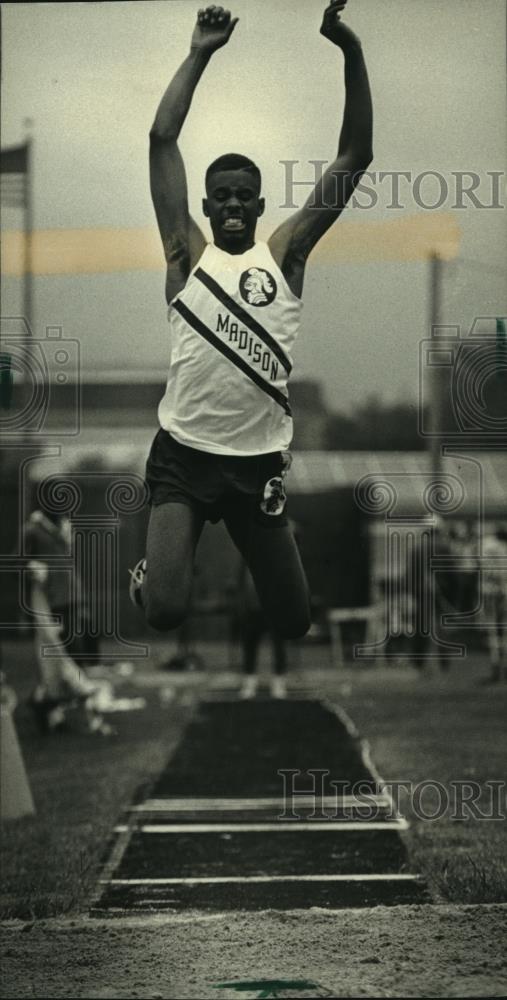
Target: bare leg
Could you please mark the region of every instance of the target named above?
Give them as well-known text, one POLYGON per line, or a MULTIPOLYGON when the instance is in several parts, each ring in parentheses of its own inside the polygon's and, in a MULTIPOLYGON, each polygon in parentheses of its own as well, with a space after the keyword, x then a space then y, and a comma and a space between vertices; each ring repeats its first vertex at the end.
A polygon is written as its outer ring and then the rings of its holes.
POLYGON ((201 516, 192 508, 184 503, 170 502, 152 507, 148 530, 146 559, 147 563, 147 573, 142 592, 142 601, 149 624, 157 630, 166 631, 173 629, 181 624, 187 613, 192 584, 195 553, 204 522, 201 516))
POLYGON ((289 526, 277 527, 264 527, 251 518, 239 527, 237 520, 225 517, 225 522, 230 535, 250 569, 263 610, 273 630, 283 638, 298 638, 305 635, 311 624, 308 588, 299 553, 293 533, 289 526))

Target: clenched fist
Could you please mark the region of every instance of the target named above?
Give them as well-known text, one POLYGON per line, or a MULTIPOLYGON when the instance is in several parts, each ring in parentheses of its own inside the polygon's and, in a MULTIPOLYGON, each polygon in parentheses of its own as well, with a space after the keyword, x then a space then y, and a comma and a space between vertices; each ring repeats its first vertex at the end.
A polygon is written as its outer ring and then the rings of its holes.
POLYGON ((208 53, 212 53, 227 43, 238 21, 238 18, 231 19, 231 13, 220 6, 212 5, 198 12, 197 22, 192 36, 191 47, 208 53))
POLYGON ((343 49, 356 45, 360 45, 359 39, 351 29, 341 21, 341 15, 347 4, 347 0, 333 0, 325 10, 322 23, 320 33, 334 44, 343 49))

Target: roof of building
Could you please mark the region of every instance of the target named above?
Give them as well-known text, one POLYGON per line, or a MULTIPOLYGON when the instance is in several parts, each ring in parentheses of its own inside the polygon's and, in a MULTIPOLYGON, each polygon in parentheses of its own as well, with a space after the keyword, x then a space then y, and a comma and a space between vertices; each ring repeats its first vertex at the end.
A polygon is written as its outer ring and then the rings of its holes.
MULTIPOLYGON (((342 488, 355 489, 357 502, 367 514, 395 514, 400 510, 412 513, 426 508, 454 516, 471 516, 482 511, 491 516, 507 518, 507 455, 500 450, 489 452, 469 451, 461 455, 451 454, 444 456, 441 472, 437 478, 432 471, 431 456, 428 451, 406 452, 342 451, 298 451, 293 454, 293 464, 288 476, 288 487, 291 492, 304 493, 324 492, 342 488)), ((129 429, 128 441, 118 443, 118 428, 102 428, 99 436, 96 428, 82 433, 76 438, 59 438, 61 455, 50 458, 40 458, 31 465, 31 478, 39 479, 55 472, 70 471, 77 465, 93 470, 94 459, 100 461, 102 469, 143 476, 148 450, 156 428, 129 429)))

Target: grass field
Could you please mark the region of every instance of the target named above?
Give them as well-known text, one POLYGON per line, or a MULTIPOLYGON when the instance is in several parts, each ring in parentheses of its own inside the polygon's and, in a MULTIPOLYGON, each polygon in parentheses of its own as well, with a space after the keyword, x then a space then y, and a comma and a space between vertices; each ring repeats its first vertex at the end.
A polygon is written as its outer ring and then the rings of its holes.
POLYGON ((482 685, 481 681, 487 672, 485 663, 476 657, 474 663, 458 662, 449 676, 415 677, 407 667, 357 670, 349 689, 347 684, 340 701, 370 744, 372 757, 383 778, 389 781, 407 781, 418 790, 419 802, 402 791, 399 798, 401 812, 410 820, 410 831, 405 835, 412 865, 427 877, 436 899, 460 903, 507 902, 506 777, 507 685, 482 685), (428 816, 444 814, 434 819, 420 818, 421 809, 428 816), (465 801, 468 796, 476 798, 471 807, 465 801), (480 818, 481 814, 500 816, 505 818, 480 818), (492 782, 503 783, 494 790, 492 782))
MULTIPOLYGON (((129 803, 137 789, 156 775, 163 766, 179 734, 185 713, 170 701, 165 706, 159 696, 160 688, 141 692, 147 699, 147 709, 108 716, 118 733, 113 738, 65 732, 42 736, 36 730, 24 700, 35 683, 35 668, 30 647, 23 643, 12 643, 4 654, 8 682, 18 693, 19 701, 15 716, 18 735, 36 806, 35 817, 6 822, 2 826, 1 851, 2 889, 1 916, 26 919, 63 914, 78 909, 93 890, 102 856, 106 850, 113 826, 123 807, 129 803)), ((125 684, 121 686, 121 696, 139 695, 140 691, 125 684)))
MULTIPOLYGON (((164 701, 159 690, 172 684, 171 675, 141 671, 141 689, 123 685, 119 694, 144 694, 148 706, 142 711, 115 714, 112 718, 118 734, 113 738, 84 737, 69 733, 42 737, 36 732, 23 700, 34 684, 35 668, 29 645, 12 642, 5 651, 4 668, 9 682, 16 690, 20 700, 16 715, 16 724, 37 808, 36 817, 3 824, 1 849, 2 883, 1 916, 28 919, 79 912, 91 896, 114 824, 139 787, 156 777, 167 759, 189 713, 179 699, 164 701)), ((340 671, 330 668, 326 648, 306 647, 291 683, 341 704, 371 745, 372 758, 383 778, 390 781, 439 782, 449 791, 452 782, 476 781, 482 789, 478 805, 484 813, 488 806, 488 782, 505 779, 507 684, 488 687, 479 683, 487 669, 480 657, 457 665, 448 676, 420 677, 408 665, 368 668, 356 665, 340 671)), ((505 820, 453 819, 449 808, 435 821, 418 819, 409 795, 400 795, 400 809, 412 822, 406 837, 412 867, 427 876, 436 901, 470 903, 507 901, 507 870, 505 820)), ((426 785, 421 803, 429 815, 438 807, 438 794, 426 785)), ((206 658, 219 669, 222 658, 212 651, 206 658)), ((505 813, 505 788, 502 803, 505 813)))

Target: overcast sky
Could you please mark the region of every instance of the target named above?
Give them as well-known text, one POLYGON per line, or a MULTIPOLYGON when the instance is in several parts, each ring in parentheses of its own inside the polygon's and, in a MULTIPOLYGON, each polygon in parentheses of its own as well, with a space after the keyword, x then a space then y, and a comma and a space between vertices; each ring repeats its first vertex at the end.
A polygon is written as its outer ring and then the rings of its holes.
MULTIPOLYGON (((147 173, 148 132, 162 91, 186 53, 199 1, 26 4, 3 4, 3 66, 2 145, 22 141, 24 118, 33 118, 35 228, 138 227, 154 225, 147 173)), ((375 113, 373 170, 441 171, 451 185, 451 171, 473 170, 482 176, 481 197, 491 200, 486 172, 505 170, 505 0, 349 0, 348 22, 361 36, 371 80, 375 113)), ((318 34, 323 3, 313 0, 236 0, 232 9, 241 18, 229 45, 216 54, 203 77, 180 142, 188 170, 191 210, 209 235, 199 210, 206 164, 224 151, 241 151, 255 159, 262 168, 267 207, 261 236, 266 236, 285 215, 283 159, 331 159, 336 149, 343 105, 342 56, 318 34)), ((296 376, 322 380, 330 407, 343 409, 376 390, 390 397, 413 396, 417 382, 418 341, 427 334, 427 266, 424 262, 349 264, 309 260, 306 282, 304 320, 296 356, 296 376)), ((38 332, 48 325, 63 325, 66 335, 81 340, 85 370, 158 369, 162 374, 168 357, 162 271, 37 278, 35 295, 38 332)), ((472 208, 455 212, 462 229, 461 258, 481 262, 479 268, 461 262, 445 266, 445 322, 470 322, 474 315, 505 315, 504 281, 499 267, 505 259, 505 212, 472 208)), ((348 209, 343 218, 359 224, 421 211, 407 195, 403 212, 387 211, 389 187, 379 186, 380 204, 372 210, 348 209)), ((19 308, 19 280, 5 278, 3 315, 19 308)), ((4 211, 3 227, 16 227, 16 215, 4 211)), ((442 208, 452 209, 452 196, 442 208)), ((308 165, 298 176, 309 176, 308 165)))

